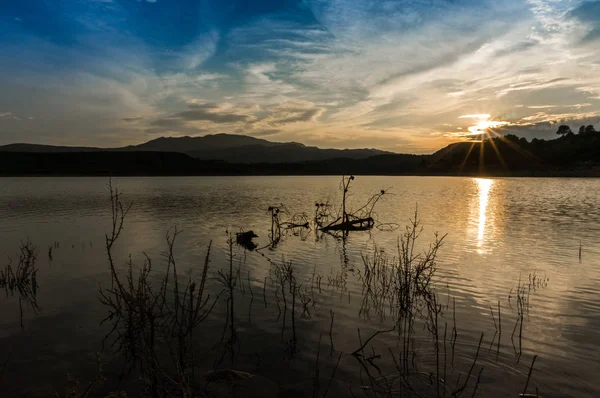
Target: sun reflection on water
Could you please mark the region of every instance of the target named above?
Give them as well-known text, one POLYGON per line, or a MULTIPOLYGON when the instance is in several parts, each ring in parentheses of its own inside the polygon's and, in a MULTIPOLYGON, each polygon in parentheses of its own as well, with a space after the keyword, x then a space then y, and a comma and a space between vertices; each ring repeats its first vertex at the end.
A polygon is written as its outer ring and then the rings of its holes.
POLYGON ((494 181, 490 179, 486 179, 476 178, 475 180, 477 184, 479 193, 479 211, 478 224, 477 247, 477 252, 481 254, 484 252, 483 247, 485 239, 486 227, 487 215, 487 211, 490 191, 494 181))

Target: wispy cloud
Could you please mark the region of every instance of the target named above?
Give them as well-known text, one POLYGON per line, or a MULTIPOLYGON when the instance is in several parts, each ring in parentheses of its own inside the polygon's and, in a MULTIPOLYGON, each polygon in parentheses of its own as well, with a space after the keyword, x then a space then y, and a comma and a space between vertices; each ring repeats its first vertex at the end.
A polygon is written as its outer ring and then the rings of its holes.
POLYGON ((468 115, 463 115, 459 116, 459 119, 488 119, 492 116, 489 114, 470 114, 468 115))
POLYGON ((115 145, 143 141, 148 133, 168 135, 231 132, 334 147, 370 146, 399 151, 430 152, 473 131, 481 121, 506 122, 499 130, 546 135, 545 127, 559 121, 591 120, 600 110, 600 54, 598 50, 600 3, 563 0, 449 1, 408 2, 402 1, 305 0, 299 5, 287 1, 252 6, 225 2, 188 2, 176 5, 164 1, 114 2, 96 0, 52 8, 44 6, 14 15, 24 21, 11 21, 0 41, 5 50, 0 56, 0 108, 36 118, 26 123, 16 123, 0 140, 10 142, 25 137, 59 143, 115 145))
POLYGON ((579 109, 585 107, 589 107, 593 105, 590 103, 580 103, 582 104, 562 105, 532 105, 527 107, 530 109, 543 109, 562 108, 574 108, 579 109))
POLYGON ((18 117, 11 112, 0 112, 0 120, 20 120, 18 117))
POLYGON ((553 123, 573 121, 584 119, 592 118, 598 116, 598 112, 578 113, 570 113, 550 114, 543 112, 538 112, 533 115, 521 118, 521 122, 533 122, 537 123, 542 122, 549 122, 553 123))

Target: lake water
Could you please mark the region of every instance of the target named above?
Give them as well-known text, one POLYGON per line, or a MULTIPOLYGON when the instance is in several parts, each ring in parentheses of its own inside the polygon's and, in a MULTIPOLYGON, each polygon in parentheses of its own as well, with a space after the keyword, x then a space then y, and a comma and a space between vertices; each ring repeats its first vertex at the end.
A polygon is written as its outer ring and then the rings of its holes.
MULTIPOLYGON (((393 195, 387 196, 376 206, 378 222, 405 225, 414 214, 416 204, 424 230, 419 240, 424 249, 432 240, 434 232, 448 235, 439 253, 436 285, 441 301, 456 299, 457 343, 462 350, 457 360, 467 372, 482 331, 484 336, 477 367, 484 366, 479 391, 481 396, 517 396, 522 392, 533 356, 538 355, 529 387, 544 397, 600 397, 600 202, 600 179, 487 179, 432 177, 356 177, 348 206, 356 208, 381 189, 391 188, 393 195), (522 356, 516 355, 510 337, 516 319, 515 292, 519 280, 527 282, 531 274, 546 282, 531 291, 523 328, 522 356), (496 310, 500 300, 504 332, 498 348, 490 306, 496 310)), ((98 300, 98 285, 110 283, 103 236, 110 229, 110 207, 106 178, 0 178, 0 268, 18 258, 19 242, 28 238, 38 247, 38 314, 25 308, 22 331, 17 298, 0 296, 0 364, 8 359, 0 384, 4 396, 46 396, 56 388, 63 392, 67 373, 83 379, 93 377, 97 350, 107 328, 98 326, 107 313, 98 300), (48 257, 48 248, 54 245, 52 262, 48 257)), ((314 213, 315 201, 340 202, 339 177, 184 177, 180 178, 117 178, 112 181, 124 194, 124 202, 134 202, 114 254, 122 268, 130 254, 139 265, 145 252, 159 263, 167 231, 175 226, 182 231, 176 244, 177 261, 183 274, 199 275, 208 243, 212 239, 211 273, 227 265, 226 231, 254 230, 260 247, 269 243, 270 220, 267 207, 283 203, 290 213, 314 213)), ((293 369, 303 369, 309 378, 319 336, 323 333, 323 352, 329 353, 330 308, 335 312, 334 343, 336 352, 350 353, 359 347, 357 327, 365 337, 372 331, 389 328, 389 319, 359 317, 361 290, 357 274, 363 267, 361 256, 380 248, 393 257, 401 230, 391 231, 376 229, 369 232, 351 232, 346 240, 311 232, 285 236, 276 249, 246 252, 236 247, 236 261, 244 262, 240 277, 256 297, 251 308, 246 290, 237 318, 242 347, 238 366, 276 380, 276 371, 253 360, 262 351, 285 357, 285 343, 280 343, 280 326, 272 296, 266 309, 262 302, 263 281, 275 261, 293 261, 299 278, 310 279, 313 272, 323 276, 323 291, 310 315, 299 319, 302 353, 286 363, 293 369), (348 280, 345 292, 325 288, 327 280, 343 275, 348 280)), ((343 357, 337 378, 358 379, 355 360, 343 357)), ((323 355, 324 373, 329 374, 337 356, 323 355)), ((373 340, 395 348, 394 334, 373 340)), ((218 325, 224 309, 218 305, 212 323, 218 325)), ((209 288, 219 290, 214 277, 209 288)))

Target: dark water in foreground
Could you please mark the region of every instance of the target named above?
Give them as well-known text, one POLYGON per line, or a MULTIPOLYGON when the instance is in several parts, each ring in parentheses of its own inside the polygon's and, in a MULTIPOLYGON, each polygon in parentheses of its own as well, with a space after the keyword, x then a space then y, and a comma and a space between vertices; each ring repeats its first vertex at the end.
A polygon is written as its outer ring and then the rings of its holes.
MULTIPOLYGON (((395 195, 385 198, 376 209, 380 222, 406 224, 417 203, 424 231, 419 242, 426 247, 436 231, 449 234, 438 261, 437 284, 441 300, 455 297, 458 334, 456 362, 467 372, 482 331, 484 336, 477 368, 484 366, 480 388, 481 396, 515 396, 522 391, 533 355, 539 355, 530 384, 545 397, 592 397, 600 395, 600 273, 600 179, 490 179, 419 177, 357 177, 350 202, 355 207, 381 189, 391 187, 395 195), (520 278, 523 282, 534 274, 548 283, 532 291, 523 329, 522 355, 518 364, 509 335, 515 322, 514 291, 520 278), (504 330, 498 353, 490 306, 496 308, 500 299, 504 330)), ((55 388, 63 392, 67 373, 83 379, 93 379, 97 352, 106 329, 97 326, 107 313, 98 301, 98 284, 110 283, 103 242, 111 218, 105 178, 8 178, 0 180, 0 267, 18 255, 19 242, 27 237, 39 247, 38 300, 40 313, 25 310, 25 330, 21 332, 17 298, 0 297, 0 363, 10 358, 0 383, 2 396, 48 396, 55 388), (49 265, 47 248, 57 242, 61 243, 49 265)), ((311 377, 320 334, 325 334, 322 345, 324 373, 330 374, 337 357, 329 355, 330 308, 335 312, 334 342, 336 351, 351 352, 359 347, 357 327, 364 337, 390 326, 389 319, 358 317, 362 294, 356 273, 363 267, 361 256, 378 247, 393 256, 400 231, 392 231, 353 232, 345 242, 326 235, 318 239, 313 232, 300 236, 287 236, 274 251, 245 253, 236 247, 236 259, 243 262, 241 275, 246 287, 236 314, 241 343, 239 366, 272 379, 280 377, 282 359, 298 376, 278 383, 298 384, 311 377), (286 359, 286 343, 280 343, 281 324, 271 296, 266 310, 261 298, 264 279, 272 266, 266 257, 275 261, 292 260, 299 278, 310 279, 313 272, 323 277, 323 291, 309 317, 299 318, 300 353, 292 360, 286 359), (347 291, 327 287, 328 282, 344 274, 347 291), (256 298, 250 308, 248 283, 256 298)), ((213 240, 211 273, 227 265, 226 230, 252 229, 259 235, 258 245, 267 245, 270 222, 267 206, 283 203, 292 212, 313 214, 315 200, 339 201, 338 177, 259 177, 195 178, 120 178, 113 181, 134 204, 114 254, 123 268, 128 255, 141 264, 144 251, 159 263, 166 231, 176 225, 182 232, 175 247, 181 273, 198 276, 209 241, 213 240)), ((360 385, 360 374, 353 358, 343 357, 337 377, 355 381, 355 387, 360 385)), ((219 338, 225 306, 218 306, 204 339, 219 338)), ((375 339, 382 353, 398 343, 392 333, 375 339)), ((434 359, 427 354, 428 341, 423 340, 421 359, 427 367, 434 359)), ((209 287, 216 291, 219 285, 213 277, 209 287)))

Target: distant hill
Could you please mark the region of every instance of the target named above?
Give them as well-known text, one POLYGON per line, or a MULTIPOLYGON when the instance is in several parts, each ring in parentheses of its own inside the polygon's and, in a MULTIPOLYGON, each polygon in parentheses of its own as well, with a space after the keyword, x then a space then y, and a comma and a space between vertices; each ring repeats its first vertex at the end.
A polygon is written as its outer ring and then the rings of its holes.
POLYGON ((591 125, 587 132, 578 134, 570 133, 553 140, 534 139, 531 141, 512 135, 485 140, 484 142, 464 142, 452 144, 434 153, 429 160, 428 172, 436 174, 473 175, 481 174, 494 175, 600 175, 600 131, 595 131, 591 125))
POLYGON ((354 149, 350 150, 322 149, 293 142, 289 143, 279 143, 242 135, 222 134, 200 137, 162 137, 142 144, 118 148, 101 148, 58 146, 27 144, 13 144, 0 147, 0 151, 9 152, 38 152, 55 153, 78 152, 99 152, 110 151, 114 152, 127 151, 174 152, 186 154, 194 158, 202 160, 217 160, 240 163, 280 163, 314 161, 337 158, 361 159, 376 155, 390 153, 374 149, 354 149))
POLYGON ((248 136, 229 134, 216 134, 214 135, 208 135, 201 137, 161 137, 139 145, 129 146, 121 149, 129 151, 135 150, 152 151, 159 151, 188 153, 192 151, 204 151, 225 150, 229 148, 235 148, 256 145, 266 147, 272 147, 282 144, 248 136))
POLYGON ((454 143, 430 155, 391 154, 369 149, 348 150, 321 149, 294 143, 275 143, 246 136, 217 135, 198 138, 162 138, 140 145, 123 148, 107 149, 80 147, 58 147, 39 145, 17 144, 0 147, 0 175, 343 175, 453 175, 476 176, 600 176, 600 133, 589 126, 577 135, 571 132, 553 140, 534 139, 530 141, 511 135, 484 140, 454 143))
POLYGON ((242 163, 290 163, 322 160, 338 158, 359 159, 367 158, 375 155, 389 153, 387 152, 371 149, 356 149, 350 150, 326 149, 322 149, 315 147, 310 147, 295 143, 289 143, 275 144, 271 143, 268 146, 260 144, 248 145, 209 150, 205 149, 187 151, 186 153, 191 156, 200 159, 211 159, 242 163))
POLYGON ((133 176, 142 175, 326 175, 357 174, 369 175, 382 174, 406 175, 418 173, 423 165, 424 155, 381 155, 363 159, 353 159, 343 158, 291 163, 238 163, 195 159, 185 154, 169 152, 133 151, 100 151, 98 152, 7 152, 0 155, 0 175, 57 175, 66 176, 89 175, 108 176, 129 175, 133 176))
POLYGON ((0 146, 0 152, 23 152, 46 153, 78 152, 86 152, 112 150, 108 149, 89 147, 80 147, 58 146, 36 144, 16 143, 17 144, 12 144, 0 146))

